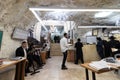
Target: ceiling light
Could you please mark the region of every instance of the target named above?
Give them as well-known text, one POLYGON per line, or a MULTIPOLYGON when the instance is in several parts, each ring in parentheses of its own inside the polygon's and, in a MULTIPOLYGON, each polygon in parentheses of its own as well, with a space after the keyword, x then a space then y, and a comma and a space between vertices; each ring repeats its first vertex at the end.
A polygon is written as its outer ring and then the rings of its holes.
POLYGON ((48 31, 46 27, 43 23, 39 16, 38 15, 33 9, 32 12, 41 24, 46 31, 48 31))
POLYGON ((120 26, 78 26, 78 28, 120 28, 120 26))
POLYGON ((120 12, 120 9, 61 9, 49 8, 29 8, 30 10, 41 11, 74 11, 72 12, 77 11, 82 11, 80 12, 84 11, 82 12, 87 11, 93 12, 98 11, 111 11, 120 12))
POLYGON ((107 12, 100 12, 95 14, 94 17, 97 18, 104 18, 109 16, 114 12, 110 11, 112 12, 109 11, 107 12))

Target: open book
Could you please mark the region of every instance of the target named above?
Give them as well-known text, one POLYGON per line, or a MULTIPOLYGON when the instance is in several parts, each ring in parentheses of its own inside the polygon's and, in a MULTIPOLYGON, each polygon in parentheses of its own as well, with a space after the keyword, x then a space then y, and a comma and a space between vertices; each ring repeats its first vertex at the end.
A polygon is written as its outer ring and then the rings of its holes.
POLYGON ((89 66, 90 66, 96 69, 97 70, 110 69, 110 66, 106 64, 108 63, 105 61, 94 61, 90 63, 89 62, 89 66))
POLYGON ((112 57, 108 57, 106 58, 105 58, 99 61, 94 61, 90 63, 89 62, 89 66, 90 66, 96 69, 97 70, 103 70, 108 69, 106 70, 113 68, 111 69, 116 69, 120 68, 120 61, 116 59, 115 59, 112 57))

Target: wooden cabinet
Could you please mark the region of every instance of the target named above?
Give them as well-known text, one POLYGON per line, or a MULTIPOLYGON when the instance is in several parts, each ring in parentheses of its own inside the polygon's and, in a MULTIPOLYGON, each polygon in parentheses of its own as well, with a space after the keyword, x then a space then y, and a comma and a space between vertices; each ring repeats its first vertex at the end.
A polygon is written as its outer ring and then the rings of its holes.
MULTIPOLYGON (((96 45, 94 44, 90 45, 83 45, 82 50, 83 50, 83 54, 84 62, 88 62, 96 60, 100 60, 100 58, 98 54, 96 49, 96 45)), ((69 62, 74 62, 75 60, 76 53, 74 49, 69 49, 67 53, 68 53, 67 60, 69 62)))
POLYGON ((46 51, 41 51, 41 53, 40 53, 43 64, 47 63, 46 62, 46 51))
POLYGON ((72 50, 73 49, 67 51, 68 56, 67 54, 67 61, 70 62, 75 62, 75 50, 74 49, 72 50))
POLYGON ((98 54, 96 49, 96 45, 94 44, 90 44, 92 45, 84 45, 82 49, 83 51, 84 62, 87 62, 100 60, 100 58, 98 54))

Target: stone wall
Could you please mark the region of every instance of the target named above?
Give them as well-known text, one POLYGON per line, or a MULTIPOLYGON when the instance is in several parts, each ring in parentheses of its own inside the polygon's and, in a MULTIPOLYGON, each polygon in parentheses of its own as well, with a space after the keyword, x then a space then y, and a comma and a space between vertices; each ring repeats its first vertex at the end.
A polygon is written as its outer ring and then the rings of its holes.
POLYGON ((11 37, 13 30, 13 28, 12 27, 8 27, 6 28, 1 25, 0 28, 1 31, 3 31, 3 35, 1 48, 0 53, 0 58, 7 57, 9 57, 14 56, 16 48, 20 46, 20 42, 22 41, 15 40, 14 41, 11 37))

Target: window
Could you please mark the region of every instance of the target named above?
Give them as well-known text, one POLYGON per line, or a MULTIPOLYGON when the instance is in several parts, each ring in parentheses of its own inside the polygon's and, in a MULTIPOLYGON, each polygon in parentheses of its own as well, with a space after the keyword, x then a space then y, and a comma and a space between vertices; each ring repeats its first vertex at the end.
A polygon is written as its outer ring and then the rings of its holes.
POLYGON ((98 34, 98 30, 97 29, 93 29, 92 32, 92 33, 93 36, 97 36, 98 34))

